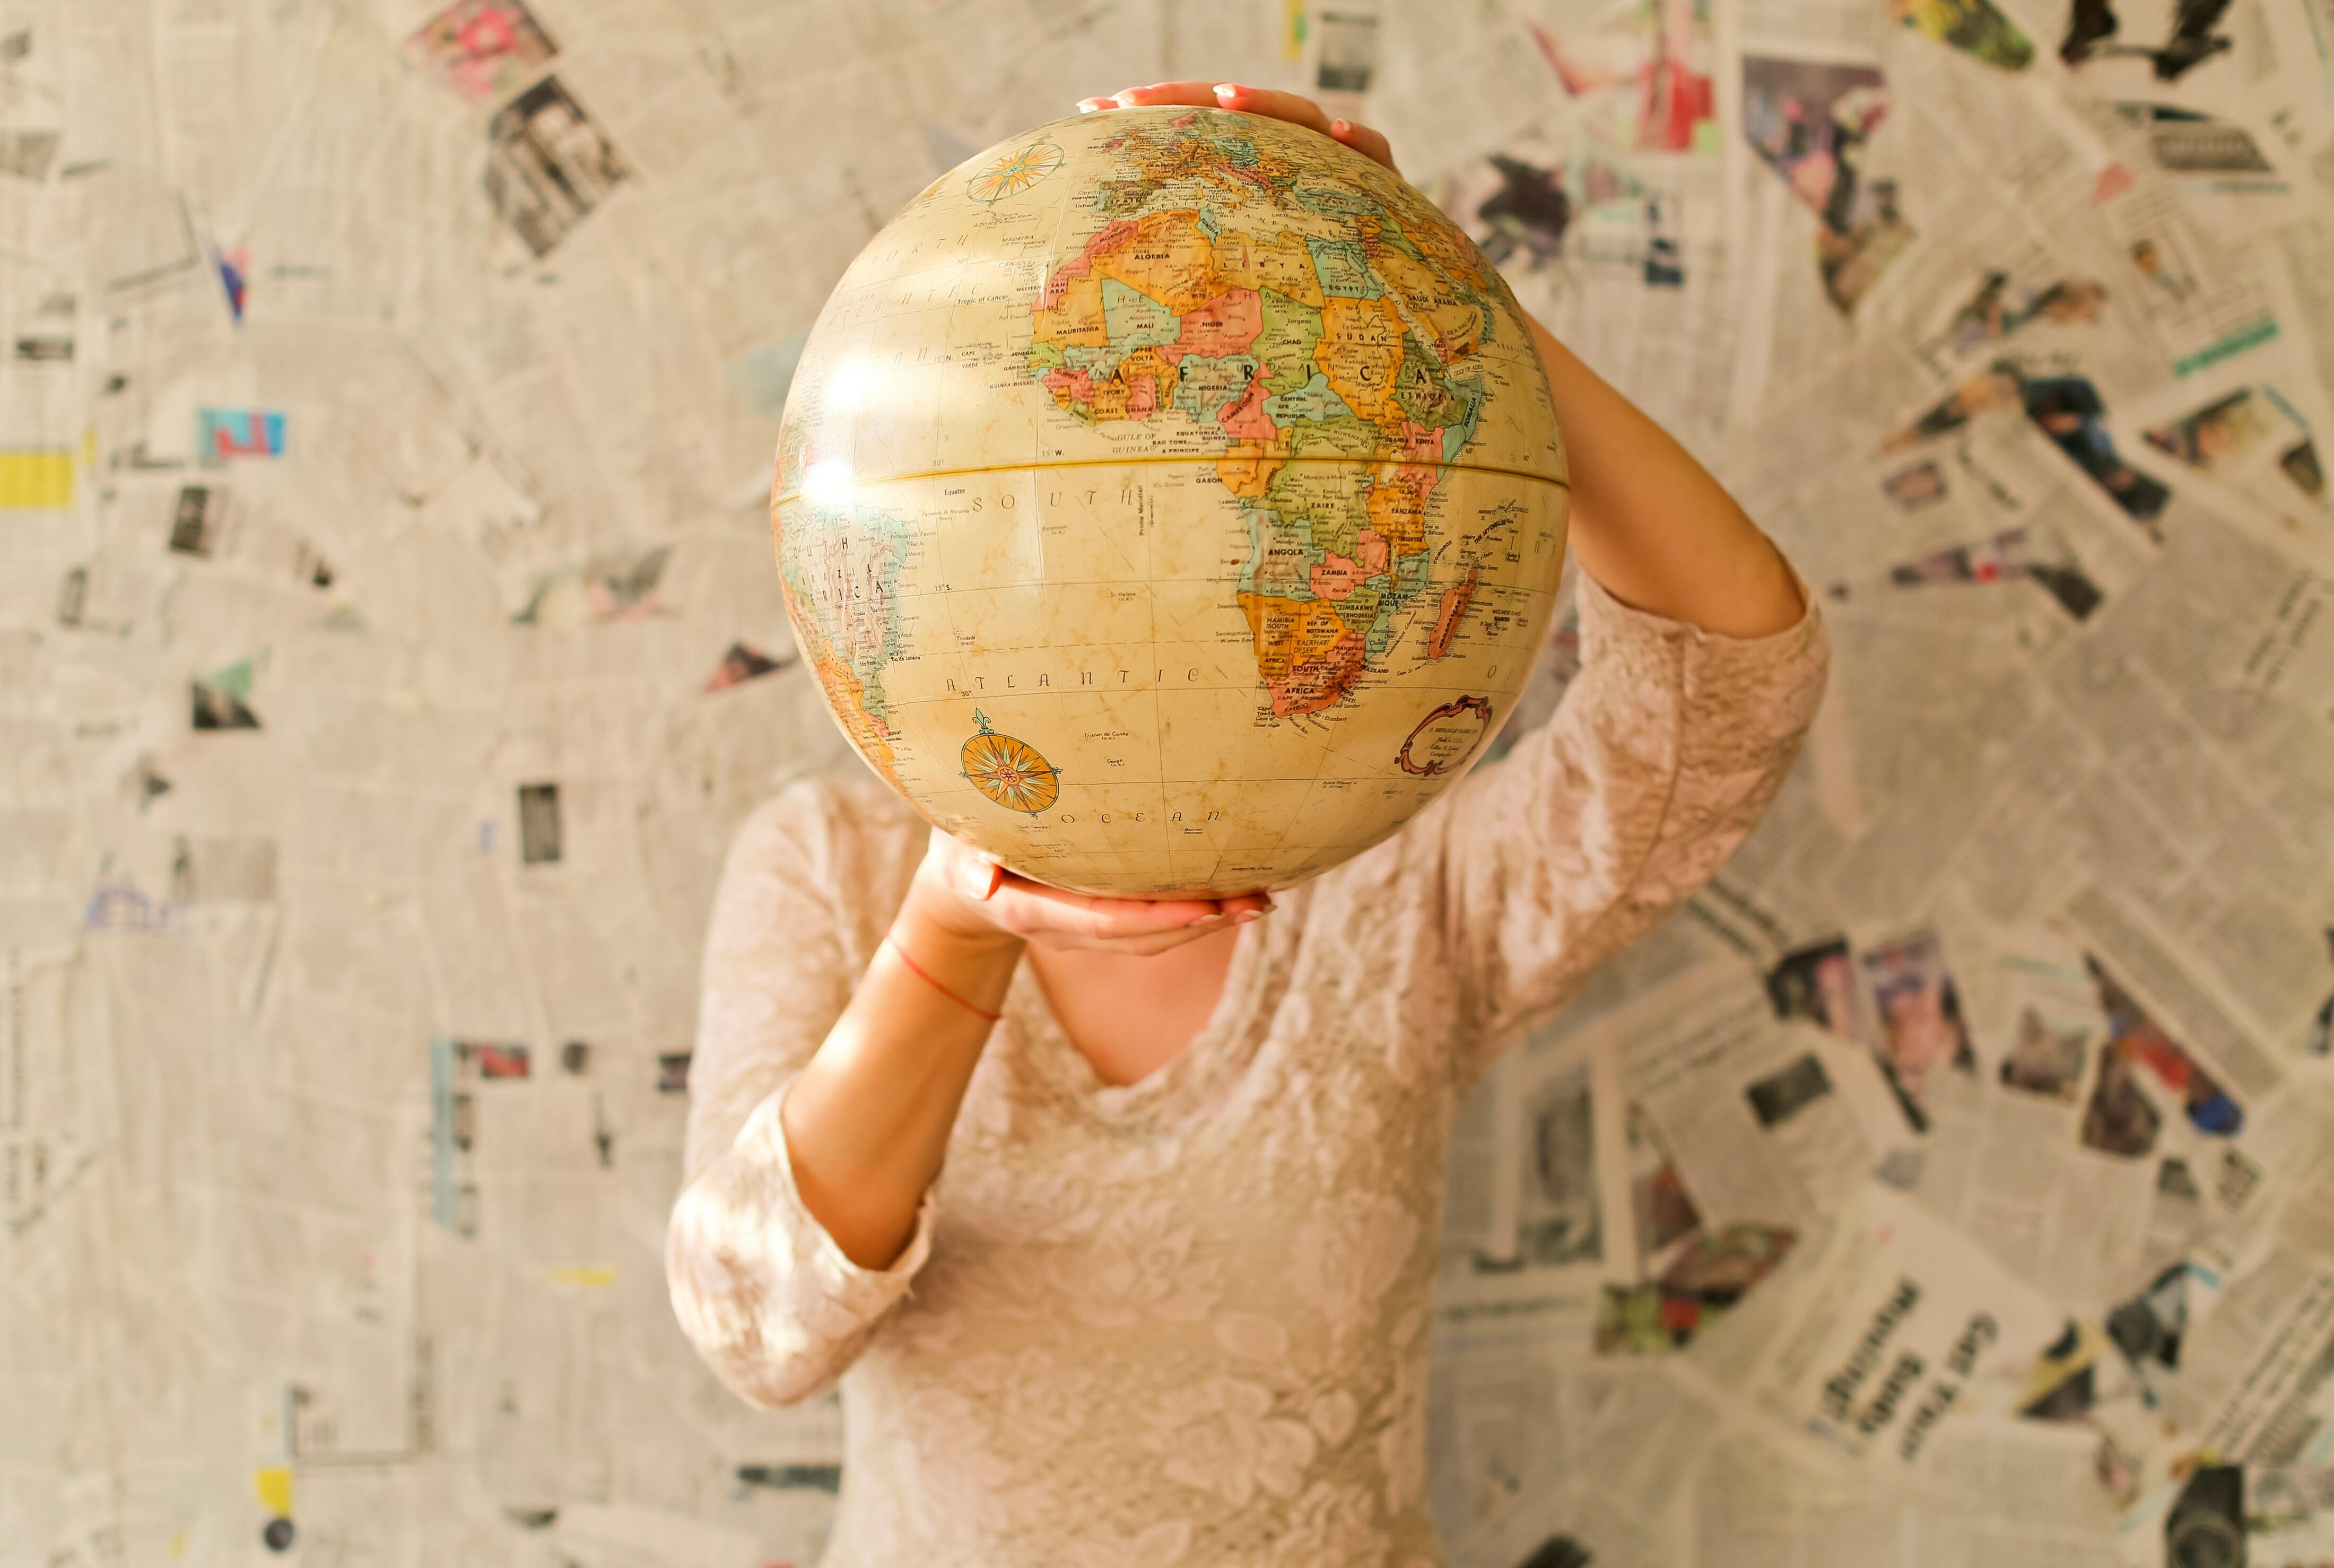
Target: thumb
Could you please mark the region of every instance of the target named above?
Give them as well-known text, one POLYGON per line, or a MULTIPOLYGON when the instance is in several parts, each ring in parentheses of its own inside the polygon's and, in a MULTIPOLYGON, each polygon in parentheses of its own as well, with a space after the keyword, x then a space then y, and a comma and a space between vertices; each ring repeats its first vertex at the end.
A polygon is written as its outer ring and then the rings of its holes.
POLYGON ((976 854, 966 853, 959 856, 951 871, 951 881, 960 892, 976 901, 986 901, 992 897, 1002 880, 1001 868, 996 863, 976 854))

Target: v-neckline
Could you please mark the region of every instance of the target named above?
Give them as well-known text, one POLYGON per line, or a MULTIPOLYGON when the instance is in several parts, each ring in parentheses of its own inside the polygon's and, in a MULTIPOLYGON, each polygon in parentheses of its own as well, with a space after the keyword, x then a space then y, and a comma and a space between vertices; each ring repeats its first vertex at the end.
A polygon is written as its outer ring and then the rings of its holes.
POLYGON ((1262 921, 1240 928, 1219 996, 1206 1021, 1180 1050, 1142 1077, 1123 1085, 1104 1082, 1091 1060, 1072 1042, 1052 1009, 1037 972, 1026 957, 1018 966, 1008 995, 1006 1013, 1018 1024, 1039 1070, 1056 1088, 1096 1115, 1108 1120, 1150 1111, 1171 1102, 1184 1086, 1204 1081, 1246 1016, 1258 974, 1263 940, 1262 921))

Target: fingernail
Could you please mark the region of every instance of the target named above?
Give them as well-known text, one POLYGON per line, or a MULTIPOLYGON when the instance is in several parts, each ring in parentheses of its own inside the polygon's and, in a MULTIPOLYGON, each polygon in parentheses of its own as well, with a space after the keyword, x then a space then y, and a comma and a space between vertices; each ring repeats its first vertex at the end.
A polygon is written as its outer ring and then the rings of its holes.
POLYGON ((993 894, 1000 879, 999 868, 993 864, 974 864, 960 867, 956 874, 960 891, 976 900, 985 901, 993 894))
POLYGON ((1252 922, 1261 918, 1264 911, 1259 910, 1248 910, 1231 918, 1231 923, 1235 925, 1242 925, 1252 922))
POLYGON ((1237 83, 1220 83, 1215 85, 1210 91, 1219 97, 1230 97, 1238 94, 1241 90, 1237 83))
POLYGON ((1349 133, 1351 129, 1349 122, 1342 119, 1333 120, 1332 129, 1333 134, 1342 137, 1349 133))

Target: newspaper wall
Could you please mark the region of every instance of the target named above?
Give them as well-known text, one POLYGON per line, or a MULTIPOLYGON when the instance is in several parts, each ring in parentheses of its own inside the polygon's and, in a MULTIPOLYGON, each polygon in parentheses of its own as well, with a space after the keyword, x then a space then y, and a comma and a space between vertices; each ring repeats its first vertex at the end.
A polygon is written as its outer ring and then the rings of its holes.
MULTIPOLYGON (((1479 237, 1530 307, 1716 467, 1823 592, 1837 652, 1832 699, 1769 822, 1711 888, 1494 1072, 1458 1130, 1432 1380, 1432 1497, 1461 1568, 1650 1564, 2291 1564, 2334 1556, 2334 519, 2317 434, 2334 426, 2334 13, 2323 0, 0 0, 0 1568, 173 1563, 808 1564, 834 1505, 837 1408, 756 1413, 721 1393, 671 1324, 659 1252, 676 1177, 697 950, 717 862, 739 816, 788 778, 849 765, 782 621, 762 515, 776 419, 807 326, 848 258, 935 171, 1096 90, 1184 74, 1302 87, 1388 129, 1411 176, 1479 237)), ((1533 688, 1543 711, 1573 668, 1563 629, 1533 688)))

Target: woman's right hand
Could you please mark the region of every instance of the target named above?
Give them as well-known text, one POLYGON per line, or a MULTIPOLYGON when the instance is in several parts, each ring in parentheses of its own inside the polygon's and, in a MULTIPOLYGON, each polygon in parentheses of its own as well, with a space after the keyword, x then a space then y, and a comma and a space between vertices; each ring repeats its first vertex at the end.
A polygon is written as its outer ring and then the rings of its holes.
POLYGON ((975 948, 1015 948, 1025 942, 1053 949, 1091 949, 1141 956, 1154 956, 1231 926, 1253 921, 1273 907, 1270 896, 1261 891, 1222 899, 1120 899, 1075 893, 1046 886, 1007 871, 992 857, 934 828, 902 912, 942 935, 975 948))
POLYGON ((1083 114, 1121 108, 1181 106, 1216 108, 1279 119, 1321 133, 1357 151, 1399 175, 1386 137, 1369 128, 1341 119, 1332 119, 1316 102, 1299 94, 1250 87, 1236 82, 1212 83, 1198 81, 1178 81, 1124 89, 1113 95, 1090 97, 1076 104, 1083 114))

